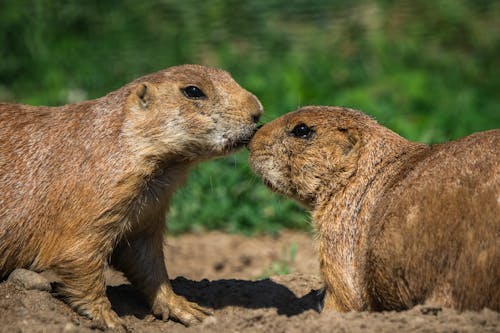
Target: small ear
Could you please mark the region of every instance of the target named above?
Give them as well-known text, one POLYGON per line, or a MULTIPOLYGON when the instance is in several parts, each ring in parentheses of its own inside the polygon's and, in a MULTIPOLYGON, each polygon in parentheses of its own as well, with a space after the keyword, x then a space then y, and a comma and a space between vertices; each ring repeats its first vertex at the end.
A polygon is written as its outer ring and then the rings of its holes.
POLYGON ((339 132, 340 131, 345 134, 347 141, 345 146, 343 150, 343 154, 345 155, 349 154, 352 150, 357 148, 360 140, 360 134, 358 130, 349 128, 350 129, 343 128, 339 128, 339 132))
POLYGON ((152 103, 154 99, 156 91, 156 89, 152 84, 148 82, 143 82, 145 83, 141 83, 137 84, 132 93, 137 99, 137 101, 142 108, 148 108, 152 103))
POLYGON ((360 134, 358 130, 356 129, 348 129, 347 132, 347 137, 352 146, 356 146, 357 144, 360 140, 360 134))

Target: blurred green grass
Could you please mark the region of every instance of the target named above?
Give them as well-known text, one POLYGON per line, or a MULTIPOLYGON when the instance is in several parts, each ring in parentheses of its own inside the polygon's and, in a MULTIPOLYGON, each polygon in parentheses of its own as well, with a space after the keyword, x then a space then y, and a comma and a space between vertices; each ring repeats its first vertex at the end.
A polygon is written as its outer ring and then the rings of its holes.
MULTIPOLYGON (((137 77, 167 67, 183 63, 198 63, 225 68, 241 85, 259 96, 266 110, 263 121, 269 121, 302 105, 321 104, 351 106, 374 116, 379 122, 410 139, 431 143, 453 139, 481 130, 500 127, 500 3, 496 1, 439 0, 435 1, 320 1, 290 0, 248 1, 225 0, 207 1, 196 0, 114 1, 0 1, 0 100, 39 105, 57 105, 101 96, 137 77)), ((187 184, 175 196, 168 222, 171 233, 210 229, 244 233, 277 232, 281 227, 309 229, 307 214, 295 204, 268 191, 252 173, 247 164, 247 153, 243 151, 231 156, 194 167, 187 184)))

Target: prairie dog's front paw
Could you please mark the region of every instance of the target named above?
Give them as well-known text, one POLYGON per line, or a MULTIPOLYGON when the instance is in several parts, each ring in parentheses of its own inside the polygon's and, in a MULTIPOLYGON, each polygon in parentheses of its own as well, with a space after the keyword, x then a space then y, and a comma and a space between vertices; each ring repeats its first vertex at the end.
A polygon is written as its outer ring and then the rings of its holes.
POLYGON ((153 314, 165 321, 171 318, 187 326, 189 326, 203 321, 207 316, 212 315, 211 311, 195 303, 190 302, 183 297, 174 294, 169 297, 165 297, 156 301, 152 307, 153 314))

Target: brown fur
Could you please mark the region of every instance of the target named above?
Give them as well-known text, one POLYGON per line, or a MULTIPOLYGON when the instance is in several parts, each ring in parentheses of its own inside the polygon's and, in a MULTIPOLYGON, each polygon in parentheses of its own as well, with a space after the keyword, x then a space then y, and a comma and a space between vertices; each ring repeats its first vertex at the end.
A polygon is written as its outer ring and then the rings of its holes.
POLYGON ((273 190, 296 199, 310 208, 317 233, 321 271, 326 287, 325 308, 341 311, 382 310, 400 310, 428 301, 459 309, 479 309, 486 307, 500 311, 500 130, 493 130, 474 134, 456 141, 431 146, 406 140, 362 113, 349 109, 333 107, 306 107, 275 120, 260 129, 250 143, 250 162, 253 168, 273 190), (309 138, 295 137, 291 131, 301 122, 314 130, 309 138))
POLYGON ((163 245, 165 229, 164 219, 173 193, 185 180, 189 167, 196 162, 228 153, 245 144, 254 133, 262 108, 257 98, 242 88, 225 71, 194 65, 182 65, 145 76, 99 99, 58 107, 40 107, 12 104, 0 104, 0 278, 4 278, 15 268, 23 267, 36 271, 53 269, 64 281, 63 293, 76 310, 110 327, 119 326, 120 320, 113 311, 105 294, 104 271, 109 259, 114 266, 123 271, 130 281, 146 295, 154 313, 166 320, 171 317, 188 324, 202 319, 207 311, 175 294, 171 288, 164 262, 163 245), (180 89, 192 85, 200 88, 208 98, 195 100, 184 96, 180 89))

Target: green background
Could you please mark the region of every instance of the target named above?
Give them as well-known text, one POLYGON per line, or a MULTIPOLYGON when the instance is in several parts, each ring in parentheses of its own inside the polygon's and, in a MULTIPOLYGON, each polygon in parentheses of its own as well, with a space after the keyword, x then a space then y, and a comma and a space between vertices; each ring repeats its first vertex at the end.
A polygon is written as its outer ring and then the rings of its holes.
MULTIPOLYGON (((360 109, 373 116, 382 124, 410 139, 431 143, 454 139, 477 131, 500 127, 500 1, 427 1, 334 1, 284 0, 250 1, 221 0, 211 1, 131 1, 10 1, 0 0, 0 100, 38 105, 58 105, 102 96, 139 76, 181 63, 197 63, 225 68, 244 87, 258 95, 265 108, 264 122, 302 106, 312 104, 342 105, 360 109)), ((308 215, 295 204, 268 191, 248 167, 246 150, 229 157, 201 164, 193 170, 187 184, 175 196, 168 223, 172 233, 197 230, 216 229, 242 233, 276 232, 283 227, 308 229, 308 215)))

